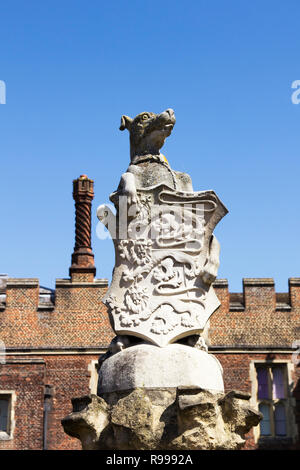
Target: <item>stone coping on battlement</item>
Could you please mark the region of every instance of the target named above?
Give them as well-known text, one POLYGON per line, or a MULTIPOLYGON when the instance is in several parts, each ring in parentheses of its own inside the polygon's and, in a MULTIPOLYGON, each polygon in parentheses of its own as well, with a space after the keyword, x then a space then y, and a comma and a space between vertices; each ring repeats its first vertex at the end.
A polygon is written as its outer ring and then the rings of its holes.
MULTIPOLYGON (((40 294, 53 293, 55 292, 55 289, 39 286, 39 278, 10 278, 8 276, 0 287, 0 296, 4 294, 8 288, 39 288, 40 294)), ((94 279, 94 282, 77 281, 73 281, 69 278, 64 278, 60 279, 56 279, 56 287, 108 287, 108 280, 104 278, 94 279)), ((1 297, 0 302, 1 304, 1 297)))
POLYGON ((70 280, 72 279, 67 278, 65 279, 56 279, 56 287, 78 288, 79 287, 107 287, 108 285, 108 280, 104 278, 95 279, 93 282, 75 281, 70 280))
POLYGON ((273 278, 243 278, 243 285, 244 287, 248 286, 255 287, 266 287, 271 286, 269 287, 275 286, 275 283, 273 278))
MULTIPOLYGON (((260 286, 265 287, 269 286, 271 287, 275 286, 275 282, 273 278, 242 278, 243 286, 260 287, 260 286)), ((229 287, 228 279, 224 278, 219 278, 221 279, 216 279, 213 284, 214 289, 215 288, 224 288, 229 287)), ((290 286, 300 286, 300 278, 293 277, 288 279, 288 282, 290 286)))
POLYGON ((229 286, 228 281, 227 279, 216 279, 213 284, 213 287, 216 288, 225 288, 229 286))
POLYGON ((37 278, 7 278, 6 285, 7 288, 18 287, 38 287, 39 285, 39 279, 37 278))

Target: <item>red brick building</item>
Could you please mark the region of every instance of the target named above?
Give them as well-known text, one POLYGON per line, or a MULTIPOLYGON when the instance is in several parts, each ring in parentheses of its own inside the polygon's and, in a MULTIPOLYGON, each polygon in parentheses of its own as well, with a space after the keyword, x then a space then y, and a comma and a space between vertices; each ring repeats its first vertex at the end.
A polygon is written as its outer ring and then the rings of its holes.
MULTIPOLYGON (((65 435, 60 421, 72 410, 70 398, 96 392, 97 380, 96 366, 99 355, 104 353, 114 335, 109 323, 106 310, 101 301, 107 288, 107 280, 96 278, 91 246, 90 225, 91 203, 93 196, 92 181, 83 176, 74 182, 74 196, 76 207, 76 230, 75 245, 69 279, 57 279, 54 291, 40 287, 37 279, 14 279, 0 276, 0 449, 80 449, 80 442, 65 435)), ((273 279, 243 279, 243 293, 229 293, 227 280, 218 279, 214 285, 222 306, 211 316, 207 341, 210 352, 216 355, 224 368, 225 391, 235 389, 250 393, 253 406, 262 410, 265 417, 263 423, 249 434, 245 447, 249 449, 269 447, 282 448, 300 448, 300 366, 294 344, 300 337, 300 278, 291 278, 289 282, 289 293, 276 293, 273 279)))

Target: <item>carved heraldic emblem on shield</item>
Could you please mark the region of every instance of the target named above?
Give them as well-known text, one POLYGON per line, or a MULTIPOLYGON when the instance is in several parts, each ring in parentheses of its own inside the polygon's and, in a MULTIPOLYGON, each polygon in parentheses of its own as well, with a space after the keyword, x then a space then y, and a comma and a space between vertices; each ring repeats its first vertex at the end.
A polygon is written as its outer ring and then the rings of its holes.
POLYGON ((137 191, 137 203, 128 207, 117 192, 110 197, 117 209, 116 222, 117 231, 115 240, 116 262, 111 285, 103 302, 108 306, 113 328, 118 335, 128 334, 140 337, 159 346, 164 346, 180 338, 193 334, 201 333, 209 317, 220 304, 212 287, 203 282, 201 275, 208 256, 209 245, 214 227, 227 212, 213 191, 195 192, 191 193, 175 191, 164 185, 137 191), (122 220, 127 209, 127 222, 122 220))

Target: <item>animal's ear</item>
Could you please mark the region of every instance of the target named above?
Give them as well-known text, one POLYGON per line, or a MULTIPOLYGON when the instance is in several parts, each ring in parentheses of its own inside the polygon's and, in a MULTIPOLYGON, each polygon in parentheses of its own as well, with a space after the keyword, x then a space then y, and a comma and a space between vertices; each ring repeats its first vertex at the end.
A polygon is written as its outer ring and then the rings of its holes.
POLYGON ((122 131, 126 129, 130 130, 133 119, 125 115, 122 115, 121 120, 120 128, 118 128, 122 131))

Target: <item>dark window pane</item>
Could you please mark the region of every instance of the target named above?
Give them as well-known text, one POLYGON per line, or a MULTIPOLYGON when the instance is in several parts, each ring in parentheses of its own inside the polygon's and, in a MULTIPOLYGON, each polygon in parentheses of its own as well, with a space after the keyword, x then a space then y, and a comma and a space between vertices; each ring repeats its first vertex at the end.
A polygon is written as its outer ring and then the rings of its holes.
POLYGON ((277 404, 275 408, 274 419, 275 417, 275 434, 279 436, 283 436, 286 435, 286 425, 285 408, 283 404, 277 404))
POLYGON ((8 428, 8 410, 9 400, 0 398, 0 431, 2 431, 7 432, 8 428))
POLYGON ((285 398, 284 375, 285 376, 283 368, 276 367, 272 368, 273 376, 273 397, 274 399, 278 399, 285 398))
POLYGON ((268 381, 268 372, 267 368, 258 368, 257 371, 258 391, 258 398, 260 399, 269 398, 268 381))
POLYGON ((263 419, 260 423, 260 434, 263 436, 271 435, 270 420, 270 408, 269 406, 264 404, 260 404, 259 406, 259 410, 263 415, 263 419))

